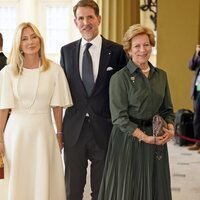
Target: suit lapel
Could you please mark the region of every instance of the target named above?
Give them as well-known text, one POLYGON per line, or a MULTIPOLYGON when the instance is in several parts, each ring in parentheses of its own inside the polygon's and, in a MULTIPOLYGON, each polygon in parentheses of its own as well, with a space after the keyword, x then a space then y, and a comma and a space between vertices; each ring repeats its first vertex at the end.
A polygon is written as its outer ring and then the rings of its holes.
POLYGON ((97 91, 102 88, 99 86, 103 85, 102 83, 104 79, 106 76, 106 70, 110 61, 110 57, 112 52, 111 51, 109 47, 110 47, 110 46, 105 38, 102 37, 102 46, 100 58, 99 65, 99 69, 97 78, 93 89, 93 93, 99 92, 97 91))

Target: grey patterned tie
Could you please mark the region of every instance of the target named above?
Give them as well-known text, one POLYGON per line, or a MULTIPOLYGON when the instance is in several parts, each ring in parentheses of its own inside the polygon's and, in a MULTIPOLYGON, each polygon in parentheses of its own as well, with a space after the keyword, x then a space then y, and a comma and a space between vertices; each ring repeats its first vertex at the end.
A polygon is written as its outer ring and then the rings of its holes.
POLYGON ((86 47, 83 54, 82 67, 82 80, 89 96, 90 96, 94 85, 94 81, 93 68, 92 59, 90 54, 89 49, 92 45, 91 43, 87 43, 86 46, 86 47))

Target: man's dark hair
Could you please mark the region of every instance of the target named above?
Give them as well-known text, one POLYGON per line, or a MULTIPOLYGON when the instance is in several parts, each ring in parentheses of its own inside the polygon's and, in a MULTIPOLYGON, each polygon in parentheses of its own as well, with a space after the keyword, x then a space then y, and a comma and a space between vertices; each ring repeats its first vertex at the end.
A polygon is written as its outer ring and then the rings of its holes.
POLYGON ((3 38, 1 32, 0 35, 0 50, 3 46, 3 38))
POLYGON ((96 17, 97 16, 99 16, 99 7, 97 3, 95 1, 91 0, 80 0, 73 8, 74 15, 76 18, 76 12, 79 6, 80 7, 90 7, 94 9, 96 17))

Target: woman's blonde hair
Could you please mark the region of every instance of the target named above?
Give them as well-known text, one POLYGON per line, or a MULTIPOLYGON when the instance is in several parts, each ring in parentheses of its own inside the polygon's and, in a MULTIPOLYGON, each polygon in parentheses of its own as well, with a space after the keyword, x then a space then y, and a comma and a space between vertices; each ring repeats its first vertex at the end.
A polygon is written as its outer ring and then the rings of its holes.
POLYGON ((150 43, 150 44, 153 48, 155 45, 155 36, 153 32, 150 28, 143 26, 139 24, 135 24, 131 26, 130 26, 124 35, 123 40, 123 47, 126 53, 128 54, 128 52, 131 48, 131 42, 132 38, 133 38, 138 35, 142 35, 144 34, 148 36, 150 43))
POLYGON ((14 36, 12 48, 10 54, 8 58, 8 62, 11 66, 13 69, 14 74, 17 75, 21 74, 23 69, 24 56, 20 46, 21 42, 22 33, 25 28, 31 28, 36 35, 39 39, 40 41, 40 45, 39 56, 41 60, 42 70, 44 71, 48 70, 48 69, 50 65, 50 61, 46 58, 45 54, 44 45, 44 41, 37 27, 33 24, 29 22, 23 22, 17 26, 16 31, 14 36))

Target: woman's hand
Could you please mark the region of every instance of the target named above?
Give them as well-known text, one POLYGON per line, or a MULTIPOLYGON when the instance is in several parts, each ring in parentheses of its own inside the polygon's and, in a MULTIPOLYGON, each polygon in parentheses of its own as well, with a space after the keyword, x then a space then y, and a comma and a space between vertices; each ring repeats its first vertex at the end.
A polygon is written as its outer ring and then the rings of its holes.
POLYGON ((175 134, 174 129, 168 129, 164 128, 162 129, 166 132, 165 133, 163 136, 163 140, 164 144, 168 142, 173 138, 175 134))
POLYGON ((60 107, 56 106, 58 107, 53 107, 53 112, 56 126, 57 134, 56 133, 58 143, 59 145, 60 151, 62 150, 63 146, 62 130, 62 115, 63 109, 64 108, 60 107))
POLYGON ((175 132, 174 134, 174 130, 175 129, 171 128, 166 129, 168 128, 163 128, 164 132, 165 132, 163 136, 156 137, 156 145, 163 145, 170 141, 174 136, 175 132))
POLYGON ((145 134, 143 134, 143 138, 140 140, 142 141, 146 142, 144 143, 159 145, 163 145, 170 141, 174 136, 175 132, 174 134, 174 129, 169 129, 163 128, 163 129, 165 132, 166 133, 162 136, 156 136, 158 137, 153 136, 149 136, 145 134))
POLYGON ((148 144, 155 144, 156 140, 156 137, 147 135, 146 133, 142 131, 138 128, 137 127, 135 131, 134 131, 132 135, 137 138, 139 138, 137 139, 141 142, 142 141, 148 144))
POLYGON ((146 134, 139 129, 138 128, 134 131, 133 136, 138 138, 139 141, 142 141, 148 144, 163 145, 169 141, 174 137, 174 129, 172 125, 170 124, 169 123, 168 128, 169 129, 163 128, 164 132, 165 132, 163 136, 150 136, 146 134))
POLYGON ((3 156, 5 155, 5 151, 4 140, 2 139, 0 139, 0 155, 4 155, 3 156))
POLYGON ((4 138, 4 130, 8 119, 8 115, 10 111, 10 109, 0 109, 0 154, 4 155, 3 156, 5 155, 5 151, 4 138))
POLYGON ((59 145, 60 151, 62 150, 64 146, 63 145, 63 141, 62 134, 58 133, 55 135, 57 136, 57 140, 59 145))
POLYGON ((155 137, 153 136, 149 136, 145 134, 145 135, 142 140, 143 141, 148 144, 155 144, 155 137))

